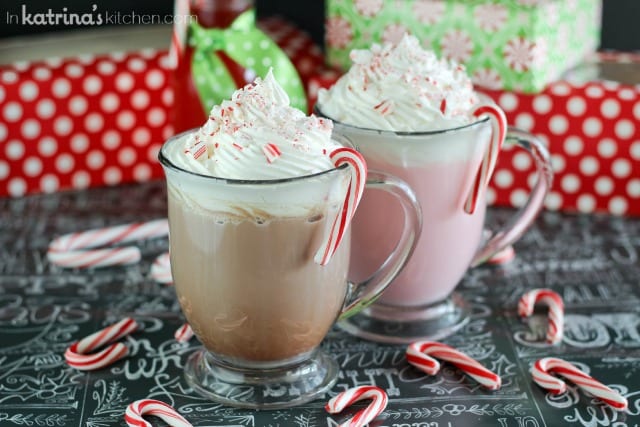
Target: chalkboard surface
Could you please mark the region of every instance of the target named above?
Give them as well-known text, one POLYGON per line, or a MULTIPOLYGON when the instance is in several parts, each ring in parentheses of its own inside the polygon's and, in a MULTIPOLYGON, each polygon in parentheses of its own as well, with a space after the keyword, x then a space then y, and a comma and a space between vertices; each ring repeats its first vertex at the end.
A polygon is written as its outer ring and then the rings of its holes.
MULTIPOLYGON (((234 409, 205 401, 190 390, 180 372, 187 355, 199 344, 194 338, 189 344, 176 343, 172 334, 182 322, 173 287, 154 282, 148 272, 155 257, 167 249, 167 239, 154 239, 141 243, 142 262, 133 266, 88 270, 58 268, 46 260, 46 248, 53 238, 67 232, 166 217, 165 184, 157 183, 0 200, 0 426, 126 426, 122 414, 129 403, 140 398, 155 398, 171 404, 196 426, 334 426, 350 417, 358 407, 331 416, 322 408, 330 396, 355 385, 376 384, 388 392, 390 404, 371 426, 481 426, 520 427, 551 426, 639 426, 640 418, 640 219, 545 213, 516 246, 517 259, 502 267, 483 266, 469 271, 458 290, 473 310, 473 320, 459 333, 444 342, 466 352, 502 376, 503 386, 498 392, 487 391, 449 364, 433 378, 421 373, 406 363, 403 346, 380 345, 353 338, 335 328, 322 345, 338 360, 341 370, 339 380, 327 397, 292 410, 262 411, 234 409), (67 367, 62 354, 72 342, 126 316, 132 316, 145 327, 127 339, 131 355, 106 369, 86 373, 67 367), (629 410, 617 413, 570 384, 568 392, 554 397, 533 383, 528 371, 533 361, 544 356, 557 356, 572 362, 628 398, 629 410), (540 287, 551 287, 563 296, 566 306, 566 335, 560 346, 550 348, 541 343, 547 324, 542 312, 523 322, 516 315, 517 300, 525 291, 540 287)), ((509 210, 492 210, 490 222, 497 225, 513 213, 509 210)), ((153 419, 153 426, 166 425, 153 419)))

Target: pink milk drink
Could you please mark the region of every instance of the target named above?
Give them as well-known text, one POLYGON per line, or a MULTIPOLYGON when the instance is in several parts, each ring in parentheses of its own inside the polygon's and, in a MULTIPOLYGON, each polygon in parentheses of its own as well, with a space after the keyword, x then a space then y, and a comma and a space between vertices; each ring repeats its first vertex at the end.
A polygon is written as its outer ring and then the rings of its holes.
MULTIPOLYGON (((423 228, 414 252, 404 269, 376 302, 363 312, 339 325, 357 336, 385 342, 405 343, 420 339, 439 339, 453 333, 469 321, 463 297, 453 292, 469 267, 481 263, 519 238, 535 218, 541 207, 551 181, 548 153, 540 141, 531 135, 507 127, 505 116, 499 108, 476 92, 463 67, 437 58, 434 53, 423 49, 415 37, 405 35, 400 42, 352 52, 352 67, 332 88, 320 92, 316 112, 334 121, 334 133, 347 137, 364 156, 370 168, 386 171, 406 181, 415 192, 422 209, 423 228), (486 208, 486 189, 500 150, 505 140, 523 148, 531 154, 538 168, 538 179, 525 205, 505 228, 496 232, 487 241, 483 237, 486 208)), ((394 247, 402 223, 399 209, 388 195, 365 191, 359 210, 353 221, 351 273, 356 277, 364 278, 372 272, 371 267, 384 261, 384 254, 394 247)))

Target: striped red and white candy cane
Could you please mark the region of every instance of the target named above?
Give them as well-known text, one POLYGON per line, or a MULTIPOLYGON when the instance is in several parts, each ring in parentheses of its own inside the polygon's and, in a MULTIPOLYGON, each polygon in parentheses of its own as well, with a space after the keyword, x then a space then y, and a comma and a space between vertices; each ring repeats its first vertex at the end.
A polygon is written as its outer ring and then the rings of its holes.
POLYGON ((139 249, 133 246, 93 249, 104 246, 166 236, 169 231, 167 219, 159 219, 151 221, 114 226, 66 234, 55 239, 50 243, 47 254, 49 261, 59 266, 72 268, 87 267, 101 267, 115 265, 124 265, 136 263, 140 260, 141 256, 139 249))
POLYGON ((124 417, 126 422, 129 427, 152 427, 152 425, 143 418, 144 415, 155 416, 160 418, 164 421, 171 427, 192 427, 192 424, 190 423, 171 406, 164 402, 152 399, 142 399, 133 402, 127 406, 124 417))
POLYGON ((185 51, 188 27, 188 23, 190 12, 190 0, 174 0, 174 19, 172 32, 169 51, 169 59, 172 67, 176 68, 185 51))
POLYGON ((374 386, 360 386, 352 388, 340 393, 331 399, 325 406, 325 410, 331 414, 335 414, 340 412, 355 402, 366 399, 372 399, 370 405, 356 413, 353 417, 338 426, 341 427, 361 427, 368 424, 382 413, 386 407, 388 402, 388 398, 386 392, 381 388, 374 386))
POLYGON ((489 184, 497 162, 498 156, 504 142, 508 125, 506 117, 503 111, 497 106, 493 104, 485 104, 478 107, 474 110, 473 114, 480 119, 485 117, 489 117, 492 128, 492 133, 490 142, 472 186, 471 191, 467 198, 464 207, 465 212, 472 215, 476 210, 480 195, 489 184))
POLYGON ((194 335, 193 329, 192 329, 188 323, 185 323, 177 329, 174 334, 174 337, 178 342, 183 343, 188 342, 194 335))
POLYGON ((537 360, 532 367, 530 371, 534 381, 536 384, 554 394, 560 394, 566 391, 566 385, 564 381, 550 373, 554 373, 572 381, 575 385, 592 395, 598 398, 608 405, 617 410, 626 410, 628 406, 628 400, 618 393, 585 373, 572 364, 559 358, 548 357, 537 360))
POLYGON ((429 375, 436 375, 440 369, 440 364, 435 358, 451 363, 473 378, 483 386, 490 390, 498 390, 501 386, 501 380, 500 376, 486 368, 476 360, 465 354, 447 345, 432 341, 417 341, 408 346, 406 352, 406 357, 409 363, 429 375))
POLYGON ((344 164, 348 164, 351 175, 350 182, 343 205, 342 209, 333 221, 330 231, 325 237, 314 259, 316 263, 323 265, 327 264, 339 246, 345 232, 348 228, 352 218, 361 199, 366 184, 367 172, 367 166, 363 156, 355 150, 347 147, 341 147, 330 153, 330 157, 335 167, 339 167, 344 164))
POLYGON ((96 370, 107 366, 119 360, 128 354, 128 349, 123 343, 115 342, 137 330, 138 326, 134 319, 127 317, 116 323, 98 331, 80 340, 75 342, 68 347, 64 355, 65 359, 69 366, 79 370, 96 370), (94 354, 93 351, 110 343, 114 343, 94 354))
POLYGON ((170 265, 170 257, 169 252, 165 252, 157 257, 154 261, 151 267, 150 272, 152 279, 160 283, 168 284, 172 284, 173 280, 170 265))
POLYGON ((527 317, 533 315, 535 304, 544 304, 548 306, 548 326, 546 336, 546 342, 552 345, 560 343, 563 339, 564 325, 564 305, 562 297, 553 290, 545 288, 538 288, 527 292, 522 295, 518 303, 518 315, 522 317, 527 317))
POLYGON ((503 265, 508 263, 514 260, 516 256, 516 253, 514 249, 511 245, 509 245, 491 256, 486 262, 487 264, 494 265, 503 265))

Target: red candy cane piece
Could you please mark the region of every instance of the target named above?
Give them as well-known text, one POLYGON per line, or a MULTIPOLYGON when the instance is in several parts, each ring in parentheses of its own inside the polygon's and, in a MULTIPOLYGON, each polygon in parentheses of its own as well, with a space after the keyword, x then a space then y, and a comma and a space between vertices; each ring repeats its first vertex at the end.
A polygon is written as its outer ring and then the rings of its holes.
POLYGON ((159 237, 168 235, 168 223, 166 219, 122 225, 66 234, 55 239, 49 245, 47 256, 51 263, 64 267, 100 267, 114 265, 122 265, 135 263, 139 261, 141 256, 138 248, 132 246, 100 249, 90 249, 101 246, 159 237))
POLYGON ((188 323, 185 323, 179 328, 175 331, 174 336, 174 337, 178 342, 183 343, 188 342, 194 335, 194 333, 192 329, 188 323))
POLYGON ((340 412, 350 405, 358 401, 366 399, 372 399, 371 404, 366 408, 356 413, 352 418, 341 424, 339 427, 358 427, 365 426, 382 413, 387 406, 388 398, 386 393, 381 388, 374 386, 359 386, 345 391, 332 398, 325 406, 325 410, 331 414, 335 414, 340 412))
POLYGON ((165 252, 156 258, 154 262, 151 267, 150 273, 152 278, 156 281, 160 283, 169 284, 173 283, 172 273, 170 267, 170 259, 169 252, 165 252))
POLYGON ((171 406, 161 401, 150 399, 141 399, 129 404, 126 409, 124 418, 129 427, 151 427, 153 426, 142 417, 145 415, 157 416, 162 419, 171 427, 192 427, 192 425, 171 406))
POLYGON ((451 363, 473 378, 486 388, 490 390, 498 390, 501 386, 501 380, 500 376, 494 373, 469 356, 447 345, 431 341, 419 341, 411 344, 407 347, 406 356, 408 362, 429 375, 434 375, 438 373, 440 369, 440 363, 434 358, 437 358, 451 363))
POLYGON ((626 410, 628 406, 627 399, 615 391, 596 380, 579 369, 572 364, 561 359, 550 357, 537 360, 530 370, 533 379, 536 384, 554 394, 560 394, 567 390, 565 382, 550 374, 553 372, 570 380, 579 387, 590 394, 598 398, 608 405, 617 410, 626 410))
POLYGON ((351 178, 350 182, 341 212, 336 217, 333 223, 330 231, 325 237, 321 246, 314 258, 315 262, 321 265, 326 265, 329 261, 337 249, 341 241, 343 236, 349 225, 362 196, 366 182, 367 172, 367 166, 363 156, 355 150, 347 147, 341 147, 330 153, 330 157, 336 168, 341 166, 347 164, 351 173, 351 178))
POLYGON ((548 327, 546 337, 546 343, 553 345, 562 342, 564 326, 564 304, 561 296, 553 290, 545 288, 541 288, 532 290, 524 294, 520 299, 518 303, 518 314, 522 317, 527 317, 533 314, 535 304, 540 303, 546 304, 549 309, 548 327))
POLYGON ((515 259, 516 255, 514 248, 510 245, 509 245, 503 249, 492 256, 486 261, 487 264, 494 265, 501 265, 506 264, 510 262, 515 259))
POLYGON ((505 114, 498 106, 492 104, 480 105, 473 113, 475 117, 482 118, 487 116, 491 119, 492 132, 490 144, 486 151, 478 172, 476 176, 470 193, 465 203, 464 209, 466 213, 471 214, 475 212, 482 190, 488 186, 497 162, 498 156, 506 136, 507 126, 507 120, 505 114))
POLYGON ((67 349, 64 356, 69 366, 79 370, 93 370, 105 367, 128 355, 128 349, 123 343, 115 343, 110 345, 97 353, 91 353, 96 349, 102 347, 107 344, 112 343, 130 334, 138 328, 138 324, 131 318, 127 317, 116 323, 92 334, 72 344, 67 349))

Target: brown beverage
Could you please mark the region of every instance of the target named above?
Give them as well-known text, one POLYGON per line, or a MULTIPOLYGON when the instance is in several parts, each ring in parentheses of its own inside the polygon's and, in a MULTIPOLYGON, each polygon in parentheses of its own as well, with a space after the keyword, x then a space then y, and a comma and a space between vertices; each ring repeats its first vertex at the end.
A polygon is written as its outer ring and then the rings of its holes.
POLYGON ((201 342, 209 350, 241 362, 260 362, 279 361, 305 354, 317 347, 335 321, 345 299, 350 248, 349 239, 345 238, 329 264, 322 266, 314 262, 314 256, 321 243, 327 220, 321 213, 295 217, 272 217, 258 221, 252 216, 242 217, 231 214, 208 212, 185 204, 175 189, 169 189, 169 217, 171 228, 171 261, 176 289, 184 314, 201 342))

